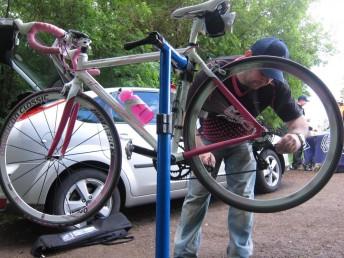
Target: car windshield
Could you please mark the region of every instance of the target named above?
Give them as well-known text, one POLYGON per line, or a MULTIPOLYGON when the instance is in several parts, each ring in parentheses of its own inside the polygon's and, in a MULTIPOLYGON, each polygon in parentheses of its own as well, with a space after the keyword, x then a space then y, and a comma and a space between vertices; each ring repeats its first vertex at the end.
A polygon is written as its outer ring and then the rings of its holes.
MULTIPOLYGON (((138 96, 151 108, 154 113, 154 117, 153 118, 150 122, 150 124, 155 124, 156 122, 156 115, 158 111, 159 107, 159 92, 157 91, 134 91, 134 94, 138 96)), ((124 122, 122 118, 107 104, 99 97, 98 96, 93 99, 97 102, 97 103, 101 105, 106 112, 113 118, 114 122, 119 123, 124 122)), ((98 119, 87 110, 85 109, 80 109, 78 114, 78 118, 77 119, 84 122, 93 123, 99 123, 98 119)), ((112 92, 111 95, 120 103, 117 92, 112 92)))
MULTIPOLYGON (((18 35, 20 43, 15 49, 15 53, 12 60, 26 76, 28 76, 41 90, 47 88, 55 86, 59 86, 61 84, 56 84, 61 80, 54 65, 51 59, 46 56, 48 55, 42 55, 32 49, 27 47, 27 43, 26 36, 18 35)), ((37 90, 37 88, 33 88, 33 90, 37 90)))

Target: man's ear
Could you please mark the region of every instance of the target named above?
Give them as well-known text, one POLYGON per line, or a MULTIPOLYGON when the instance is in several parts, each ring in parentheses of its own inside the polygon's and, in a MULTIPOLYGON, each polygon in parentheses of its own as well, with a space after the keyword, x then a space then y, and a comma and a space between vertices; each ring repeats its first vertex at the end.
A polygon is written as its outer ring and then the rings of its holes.
POLYGON ((252 56, 252 50, 246 50, 244 54, 245 57, 248 57, 252 56))

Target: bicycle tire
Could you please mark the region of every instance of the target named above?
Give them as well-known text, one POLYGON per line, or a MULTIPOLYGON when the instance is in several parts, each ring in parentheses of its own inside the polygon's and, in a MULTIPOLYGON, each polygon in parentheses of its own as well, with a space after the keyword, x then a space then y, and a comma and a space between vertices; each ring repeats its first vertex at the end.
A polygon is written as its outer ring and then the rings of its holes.
MULTIPOLYGON (((224 202, 236 208, 248 211, 263 213, 276 212, 289 209, 301 204, 310 199, 322 189, 330 179, 334 172, 341 156, 343 145, 343 129, 342 118, 335 99, 324 83, 313 73, 303 66, 293 61, 277 57, 267 56, 256 56, 225 64, 221 69, 226 72, 226 79, 238 73, 252 69, 273 68, 281 70, 288 74, 288 77, 296 78, 308 86, 307 90, 318 95, 329 120, 330 134, 328 150, 325 160, 318 172, 297 190, 291 190, 286 194, 282 190, 279 197, 272 196, 269 200, 269 195, 261 196, 257 196, 251 199, 240 196, 228 190, 212 177, 203 164, 198 156, 191 157, 190 161, 195 175, 208 191, 224 202)), ((185 150, 191 150, 196 147, 195 138, 199 113, 206 100, 215 89, 215 86, 209 78, 202 81, 194 81, 199 84, 197 89, 193 92, 188 104, 185 120, 184 132, 185 150)))
POLYGON ((0 183, 8 199, 29 219, 42 225, 54 227, 63 227, 77 224, 90 218, 96 214, 110 197, 119 181, 121 166, 121 147, 119 137, 112 118, 107 114, 97 102, 85 94, 79 93, 75 98, 74 103, 80 104, 71 140, 63 157, 60 152, 66 128, 52 158, 47 158, 47 154, 61 117, 66 98, 61 93, 61 89, 54 88, 35 93, 20 101, 14 108, 6 119, 1 132, 1 139, 0 160, 1 164, 0 183), (69 202, 69 211, 65 211, 64 214, 55 214, 51 207, 55 192, 64 178, 83 167, 96 169, 103 173, 106 172, 106 179, 103 186, 93 189, 88 184, 78 185, 79 194, 83 197, 81 202, 69 202))

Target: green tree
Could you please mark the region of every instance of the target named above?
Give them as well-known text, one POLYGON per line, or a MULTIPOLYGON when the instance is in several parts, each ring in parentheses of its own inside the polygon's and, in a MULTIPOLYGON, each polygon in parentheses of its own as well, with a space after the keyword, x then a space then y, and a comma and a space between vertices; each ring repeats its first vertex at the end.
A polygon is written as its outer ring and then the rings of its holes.
MULTIPOLYGON (((144 1, 124 0, 62 0, 58 1, 46 0, 28 0, 24 1, 15 0, 11 2, 9 16, 14 17, 19 17, 24 21, 39 20, 52 23, 62 28, 79 30, 89 34, 93 42, 91 58, 100 58, 114 56, 128 55, 134 53, 141 53, 154 50, 149 45, 130 51, 125 51, 122 46, 126 42, 142 38, 150 31, 159 31, 174 47, 186 47, 192 20, 176 20, 170 17, 171 12, 179 7, 199 3, 201 0, 148 0, 144 1)), ((331 53, 333 49, 329 38, 323 30, 320 24, 314 22, 307 15, 307 10, 311 2, 316 0, 236 0, 231 2, 231 8, 237 15, 233 33, 217 38, 200 37, 200 52, 205 59, 234 54, 241 54, 254 42, 261 37, 273 35, 283 39, 289 47, 292 59, 308 67, 321 63, 319 51, 331 53)), ((157 63, 147 63, 116 68, 103 69, 99 81, 106 86, 149 86, 158 87, 158 80, 159 72, 157 63)), ((269 109, 264 116, 274 128, 281 123, 269 109)), ((289 83, 296 95, 302 92, 302 85, 291 80, 289 83)), ((7 1, 1 1, 2 7, 1 15, 4 16, 7 9, 7 1)), ((31 56, 30 62, 38 69, 43 66, 31 56)), ((15 95, 14 86, 9 88, 0 85, 1 89, 6 88, 8 89, 8 95, 15 95)), ((1 95, 1 103, 7 102, 6 95, 1 95)), ((9 84, 9 79, 3 79, 1 84, 9 84)), ((1 109, 4 115, 4 105, 1 109)), ((43 39, 48 39, 43 34, 43 39)))

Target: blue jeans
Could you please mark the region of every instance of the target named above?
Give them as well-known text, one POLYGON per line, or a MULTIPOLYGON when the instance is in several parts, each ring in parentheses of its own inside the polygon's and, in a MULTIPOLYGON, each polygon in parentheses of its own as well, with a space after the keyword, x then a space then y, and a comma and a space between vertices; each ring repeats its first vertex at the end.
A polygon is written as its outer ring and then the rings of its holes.
MULTIPOLYGON (((180 221, 175 234, 174 257, 179 258, 197 257, 201 239, 201 226, 209 205, 210 197, 210 193, 200 184, 198 180, 190 180, 188 184, 188 191, 183 204, 180 221)), ((230 172, 252 170, 256 171, 256 162, 252 153, 252 148, 250 144, 244 142, 244 144, 214 153, 216 159, 218 168, 223 158, 225 165, 227 183, 227 187, 232 191, 240 195, 250 198, 254 198, 254 187, 256 174, 255 172, 232 175, 230 172)), ((247 212, 230 207, 228 213, 228 227, 230 239, 227 249, 227 256, 244 258, 252 255, 253 249, 252 235, 253 221, 253 213, 247 212)))

